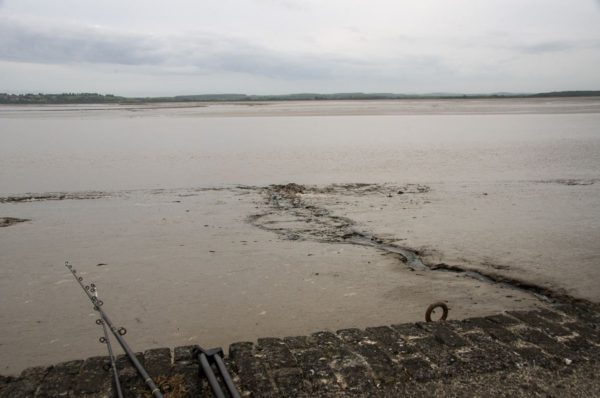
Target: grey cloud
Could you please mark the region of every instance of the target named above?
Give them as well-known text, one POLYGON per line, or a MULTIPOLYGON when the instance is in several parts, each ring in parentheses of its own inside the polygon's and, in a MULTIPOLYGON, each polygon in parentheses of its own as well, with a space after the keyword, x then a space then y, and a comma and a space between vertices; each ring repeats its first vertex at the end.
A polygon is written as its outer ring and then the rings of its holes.
POLYGON ((60 27, 54 26, 35 26, 31 23, 0 17, 0 56, 2 60, 57 64, 74 64, 78 63, 188 67, 192 66, 199 72, 209 72, 213 71, 243 73, 273 77, 298 78, 322 78, 328 76, 330 72, 324 61, 311 56, 300 56, 276 52, 243 40, 196 32, 185 36, 160 38, 149 35, 134 34, 81 26, 60 27))
POLYGON ((520 46, 519 51, 531 54, 535 54, 555 52, 562 52, 571 50, 581 46, 577 43, 570 42, 564 41, 547 41, 530 45, 520 46))
POLYGON ((455 74, 439 56, 412 54, 390 54, 379 57, 366 57, 360 54, 349 56, 333 54, 303 54, 272 50, 247 40, 203 32, 191 32, 185 35, 161 37, 76 25, 65 26, 49 25, 0 17, 0 60, 62 65, 120 65, 161 74, 215 75, 236 74, 291 81, 336 81, 342 79, 350 80, 354 86, 361 87, 371 81, 382 81, 386 79, 407 84, 428 74, 436 76, 435 80, 455 74))
POLYGON ((565 52, 580 49, 596 49, 600 48, 600 40, 591 40, 572 41, 546 41, 533 44, 517 46, 517 51, 528 54, 535 54, 550 53, 565 52))
POLYGON ((331 74, 330 70, 327 66, 319 65, 320 62, 311 60, 312 56, 302 60, 289 59, 266 52, 245 52, 225 53, 198 65, 200 68, 207 65, 212 69, 217 70, 243 73, 256 74, 271 77, 281 77, 301 79, 310 78, 325 78, 331 74))
POLYGON ((39 63, 112 63, 128 65, 141 64, 154 64, 160 62, 159 54, 155 52, 153 44, 143 37, 132 35, 126 35, 112 32, 108 35, 96 29, 82 29, 46 27, 31 27, 18 21, 3 17, 0 21, 0 36, 4 37, 0 44, 0 59, 14 61, 21 61, 39 63))
POLYGON ((261 3, 269 5, 276 6, 291 10, 306 10, 310 7, 307 2, 302 2, 295 0, 254 0, 258 2, 257 3, 261 4, 261 3))

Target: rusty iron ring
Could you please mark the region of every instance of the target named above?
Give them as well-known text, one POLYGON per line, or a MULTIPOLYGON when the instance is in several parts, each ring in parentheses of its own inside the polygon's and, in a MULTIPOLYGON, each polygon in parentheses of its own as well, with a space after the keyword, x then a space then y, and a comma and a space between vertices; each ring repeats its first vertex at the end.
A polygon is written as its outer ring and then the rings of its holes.
POLYGON ((447 319, 448 314, 449 310, 447 306, 444 302, 437 302, 432 304, 427 308, 425 316, 426 322, 432 322, 431 315, 434 309, 439 308, 443 309, 443 313, 440 319, 438 319, 442 321, 447 319))

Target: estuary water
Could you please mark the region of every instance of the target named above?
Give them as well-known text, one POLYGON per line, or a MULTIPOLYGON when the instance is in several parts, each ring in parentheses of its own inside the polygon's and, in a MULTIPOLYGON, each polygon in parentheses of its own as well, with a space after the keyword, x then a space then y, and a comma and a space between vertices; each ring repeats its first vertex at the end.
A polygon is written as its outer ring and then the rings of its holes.
POLYGON ((232 184, 260 185, 285 182, 318 184, 337 182, 424 182, 500 180, 538 180, 564 178, 596 178, 598 174, 600 98, 577 100, 492 100, 295 102, 285 103, 128 106, 89 106, 0 107, 0 194, 31 192, 193 187, 232 184))
POLYGON ((128 328, 127 340, 134 349, 194 344, 212 347, 269 336, 303 335, 320 330, 422 321, 425 308, 434 301, 447 301, 452 319, 548 305, 532 294, 450 273, 411 270, 398 258, 370 247, 333 243, 311 238, 334 231, 336 216, 353 221, 353 228, 417 252, 427 264, 444 263, 515 278, 578 297, 600 302, 600 98, 564 99, 286 102, 282 103, 38 106, 0 106, 0 216, 26 220, 0 229, 0 374, 15 374, 27 367, 104 354, 93 310, 63 264, 70 260, 87 282, 95 282, 113 322, 128 328), (318 187, 301 194, 302 201, 330 217, 329 231, 310 214, 303 219, 273 206, 263 186, 292 182, 318 187), (263 229, 251 222, 262 214, 263 229))

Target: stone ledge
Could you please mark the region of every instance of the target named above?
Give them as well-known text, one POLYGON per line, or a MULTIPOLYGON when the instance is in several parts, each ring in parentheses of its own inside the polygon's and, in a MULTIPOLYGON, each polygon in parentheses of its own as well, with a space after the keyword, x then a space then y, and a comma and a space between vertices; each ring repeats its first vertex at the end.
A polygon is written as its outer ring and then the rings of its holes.
MULTIPOLYGON (((592 378, 586 381, 582 375, 594 375, 600 367, 600 308, 596 303, 578 303, 574 305, 561 305, 552 310, 508 312, 491 316, 436 323, 420 323, 318 332, 305 336, 260 339, 256 342, 243 342, 231 344, 226 362, 243 397, 322 397, 389 396, 503 395, 507 391, 516 396, 545 395, 560 395, 561 385, 577 384, 582 392, 591 396, 600 395, 600 382, 592 378), (519 381, 517 385, 507 385, 507 380, 519 381)), ((0 376, 0 398, 33 397, 114 397, 111 374, 103 368, 109 362, 107 357, 93 357, 85 360, 71 361, 47 367, 27 368, 18 378, 0 376)), ((170 385, 172 390, 166 397, 199 396, 212 396, 205 381, 198 376, 199 368, 191 353, 194 346, 152 349, 137 355, 158 385, 170 385)), ((143 382, 125 357, 120 356, 117 360, 121 382, 127 397, 149 396, 143 382)))

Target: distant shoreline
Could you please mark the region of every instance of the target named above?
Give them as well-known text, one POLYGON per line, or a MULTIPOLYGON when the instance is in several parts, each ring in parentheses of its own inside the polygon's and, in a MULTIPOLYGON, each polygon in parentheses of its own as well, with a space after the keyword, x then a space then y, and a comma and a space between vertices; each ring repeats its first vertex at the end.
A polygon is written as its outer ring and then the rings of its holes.
POLYGON ((322 101, 345 100, 429 100, 434 99, 438 100, 451 99, 493 99, 546 98, 591 97, 600 96, 600 90, 593 91, 562 91, 524 94, 514 93, 468 94, 445 93, 417 94, 369 93, 348 93, 326 94, 306 93, 279 95, 214 94, 191 95, 162 97, 132 97, 116 96, 111 94, 83 93, 40 94, 14 94, 0 93, 0 104, 98 104, 102 103, 121 104, 138 104, 176 102, 250 102, 273 101, 322 101))

